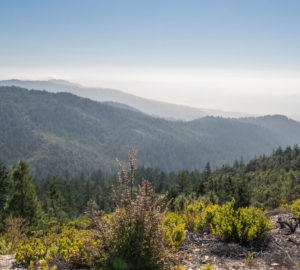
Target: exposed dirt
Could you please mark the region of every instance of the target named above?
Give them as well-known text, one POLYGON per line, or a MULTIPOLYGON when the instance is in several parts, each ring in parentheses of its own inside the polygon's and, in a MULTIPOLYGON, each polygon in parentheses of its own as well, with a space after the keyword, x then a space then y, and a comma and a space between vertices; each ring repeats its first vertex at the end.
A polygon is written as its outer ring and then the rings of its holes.
POLYGON ((186 266, 188 270, 191 269, 200 269, 208 264, 213 265, 213 270, 224 269, 236 269, 258 269, 265 270, 278 269, 282 270, 291 269, 300 269, 300 229, 299 225, 294 235, 290 233, 288 228, 281 229, 279 224, 277 223, 278 219, 289 221, 293 221, 293 216, 291 213, 274 211, 268 214, 272 219, 274 225, 274 229, 266 235, 264 242, 257 243, 247 246, 242 246, 238 244, 228 243, 215 239, 212 235, 205 233, 200 234, 189 231, 180 251, 180 256, 182 260, 182 264, 186 266))

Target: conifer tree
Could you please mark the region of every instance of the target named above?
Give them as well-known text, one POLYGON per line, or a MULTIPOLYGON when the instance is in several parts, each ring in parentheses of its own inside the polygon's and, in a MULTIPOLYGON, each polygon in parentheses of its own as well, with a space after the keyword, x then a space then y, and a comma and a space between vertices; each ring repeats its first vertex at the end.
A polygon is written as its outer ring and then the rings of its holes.
POLYGON ((61 222, 63 222, 66 217, 66 214, 64 210, 65 202, 62 195, 56 179, 55 177, 52 177, 49 188, 46 195, 46 210, 47 214, 50 219, 53 218, 61 222))
POLYGON ((205 194, 206 192, 206 184, 201 176, 200 178, 199 176, 199 179, 195 186, 195 193, 196 191, 197 196, 201 196, 205 194))
POLYGON ((250 205, 251 197, 251 191, 248 184, 243 177, 241 180, 237 182, 235 200, 235 206, 236 208, 241 207, 247 207, 250 205))
POLYGON ((209 179, 211 175, 211 167, 209 162, 207 162, 203 172, 203 176, 205 181, 207 182, 209 179))
POLYGON ((224 185, 224 201, 231 201, 233 199, 235 191, 235 187, 232 179, 230 175, 227 177, 226 177, 224 185))
POLYGON ((177 182, 177 189, 179 193, 181 193, 186 194, 189 189, 189 175, 187 171, 183 170, 184 171, 179 172, 177 182))
POLYGON ((5 166, 0 162, 0 218, 2 221, 4 210, 5 204, 6 202, 9 189, 9 182, 8 173, 5 166))
POLYGON ((11 173, 12 182, 13 188, 13 192, 8 202, 8 209, 13 216, 23 218, 29 226, 34 226, 38 225, 41 220, 42 216, 42 212, 40 203, 37 198, 35 190, 35 186, 31 182, 31 177, 28 162, 21 160, 18 165, 13 167, 11 173))

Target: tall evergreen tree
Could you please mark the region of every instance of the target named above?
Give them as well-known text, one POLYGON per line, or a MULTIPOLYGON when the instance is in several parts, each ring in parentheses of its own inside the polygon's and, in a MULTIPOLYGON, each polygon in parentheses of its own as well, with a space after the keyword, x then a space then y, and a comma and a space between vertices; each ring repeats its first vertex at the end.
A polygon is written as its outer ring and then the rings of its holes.
POLYGON ((64 210, 65 206, 65 202, 61 193, 59 186, 55 177, 52 177, 49 188, 47 192, 45 204, 46 204, 46 212, 49 218, 51 219, 53 218, 61 222, 65 221, 66 215, 66 214, 64 210))
POLYGON ((234 198, 235 188, 234 183, 230 175, 225 178, 224 187, 224 199, 223 197, 224 202, 232 200, 234 198))
POLYGON ((205 181, 207 182, 209 179, 211 175, 211 167, 209 162, 207 162, 203 172, 203 176, 205 181))
POLYGON ((251 190, 248 184, 243 177, 241 180, 236 183, 236 187, 235 202, 235 206, 236 208, 241 207, 247 207, 250 205, 251 197, 251 190))
POLYGON ((190 186, 189 185, 189 175, 187 171, 183 170, 184 171, 179 172, 177 180, 177 187, 178 193, 181 193, 186 194, 188 191, 190 186))
POLYGON ((8 173, 5 166, 0 162, 0 219, 2 219, 3 218, 4 208, 6 202, 9 189, 9 182, 8 173))
POLYGON ((199 180, 195 183, 194 188, 195 193, 196 191, 197 196, 201 196, 205 194, 207 190, 207 183, 204 181, 203 176, 199 176, 197 180, 199 180))
POLYGON ((21 160, 18 165, 13 167, 11 172, 11 176, 13 183, 13 192, 8 202, 8 209, 13 216, 17 217, 21 217, 27 222, 29 226, 34 226, 38 225, 41 220, 42 214, 41 206, 37 198, 35 190, 35 186, 31 182, 31 177, 28 162, 21 160))

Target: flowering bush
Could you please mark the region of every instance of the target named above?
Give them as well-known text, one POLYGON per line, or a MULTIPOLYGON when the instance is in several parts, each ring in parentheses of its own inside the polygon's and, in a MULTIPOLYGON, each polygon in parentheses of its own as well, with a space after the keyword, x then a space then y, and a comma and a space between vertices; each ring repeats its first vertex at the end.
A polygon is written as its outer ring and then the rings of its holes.
POLYGON ((167 239, 168 245, 175 248, 179 248, 179 247, 185 238, 186 232, 185 228, 185 224, 182 217, 178 214, 174 213, 170 213, 164 218, 163 223, 163 224, 165 231, 165 238, 167 239))
POLYGON ((252 207, 246 208, 238 208, 236 211, 233 206, 234 202, 235 201, 231 201, 218 208, 211 224, 211 230, 213 234, 217 236, 226 241, 233 242, 241 243, 245 243, 253 241, 262 239, 265 232, 272 229, 271 220, 266 218, 264 212, 260 209, 252 207))
POLYGON ((21 263, 32 266, 38 261, 42 261, 42 269, 47 269, 56 262, 62 260, 70 265, 89 267, 100 269, 129 270, 141 269, 148 270, 164 270, 181 269, 176 253, 177 249, 185 237, 185 223, 180 215, 173 213, 168 214, 168 204, 165 196, 157 196, 147 181, 143 180, 137 192, 133 191, 135 155, 131 151, 130 156, 130 173, 128 177, 125 165, 120 163, 122 169, 119 173, 120 188, 113 187, 115 198, 116 210, 107 216, 102 212, 97 210, 93 202, 89 203, 91 222, 74 222, 61 226, 55 222, 44 223, 44 230, 36 232, 32 237, 24 239, 18 246, 16 253, 16 259, 21 263))
POLYGON ((167 231, 164 226, 164 219, 168 224, 167 211, 167 204, 164 196, 157 197, 147 181, 143 181, 137 192, 133 192, 135 154, 131 151, 130 156, 130 175, 128 176, 125 164, 120 163, 121 167, 119 174, 120 185, 119 189, 114 188, 116 208, 113 214, 108 217, 106 217, 91 208, 91 217, 96 227, 95 235, 100 243, 95 251, 95 258, 98 258, 96 267, 102 269, 107 269, 132 270, 136 269, 153 270, 167 270, 179 268, 179 264, 176 254, 176 250, 173 246, 177 246, 176 239, 172 242, 168 242, 173 232, 166 236, 167 231))
POLYGON ((28 265, 32 262, 30 261, 34 262, 38 261, 44 258, 45 257, 47 248, 46 247, 43 243, 41 239, 35 238, 26 238, 18 245, 16 253, 16 260, 21 263, 27 265, 28 265))
POLYGON ((213 270, 213 266, 208 263, 206 266, 202 267, 201 266, 201 270, 213 270))
POLYGON ((183 215, 183 217, 187 227, 192 230, 197 231, 203 226, 199 225, 204 223, 203 217, 203 213, 206 207, 205 203, 201 200, 198 201, 190 204, 186 204, 184 208, 183 215))
POLYGON ((92 259, 90 256, 90 249, 94 248, 98 243, 93 237, 92 232, 87 230, 78 230, 74 228, 63 229, 62 233, 52 233, 39 237, 30 237, 24 238, 18 246, 16 252, 16 260, 28 266, 32 262, 37 262, 41 260, 45 260, 49 262, 56 260, 62 260, 67 263, 79 266, 92 266, 92 259))
POLYGON ((5 221, 6 225, 6 229, 0 237, 0 255, 11 254, 15 252, 17 246, 21 240, 21 239, 25 237, 25 233, 27 230, 27 228, 22 218, 18 218, 14 217, 10 214, 5 221))
POLYGON ((12 243, 8 241, 4 238, 3 238, 1 239, 0 240, 0 255, 5 255, 10 253, 12 247, 12 243))
POLYGON ((292 205, 290 207, 291 210, 294 215, 300 220, 300 199, 293 201, 292 205))
POLYGON ((205 227, 206 226, 210 226, 214 218, 216 212, 218 208, 218 205, 215 205, 210 203, 206 205, 202 200, 200 200, 193 203, 189 204, 186 205, 183 213, 183 218, 189 229, 196 231, 202 232, 205 227))
POLYGON ((186 205, 183 213, 184 221, 191 230, 202 232, 205 227, 209 225, 212 234, 226 241, 232 242, 245 243, 261 239, 266 231, 272 229, 270 222, 265 216, 264 212, 260 209, 254 207, 234 209, 234 201, 228 202, 222 206, 211 204, 212 203, 206 205, 202 200, 186 205))

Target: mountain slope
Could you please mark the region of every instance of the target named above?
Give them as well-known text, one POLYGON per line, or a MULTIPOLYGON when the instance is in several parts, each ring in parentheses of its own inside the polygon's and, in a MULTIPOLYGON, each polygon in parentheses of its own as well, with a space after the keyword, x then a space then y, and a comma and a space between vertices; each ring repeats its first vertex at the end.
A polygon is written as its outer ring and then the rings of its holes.
POLYGON ((222 203, 229 199, 228 191, 236 186, 243 180, 242 184, 248 189, 249 203, 256 206, 271 209, 277 208, 284 201, 291 202, 299 198, 300 194, 300 149, 298 145, 293 147, 288 147, 285 149, 279 148, 273 151, 272 155, 268 156, 264 155, 251 160, 248 164, 239 166, 228 167, 224 167, 212 173, 210 177, 210 181, 216 184, 215 190, 222 203))
MULTIPOLYGON (((138 163, 153 167, 158 167, 166 171, 176 171, 182 169, 202 169, 208 160, 213 167, 219 167, 232 162, 242 156, 247 160, 263 153, 269 153, 276 147, 299 143, 300 138, 281 140, 282 135, 255 123, 247 123, 234 119, 228 119, 208 117, 189 122, 176 122, 151 117, 142 113, 123 108, 93 101, 66 93, 59 93, 55 94, 42 91, 28 90, 15 87, 0 87, 0 119, 2 127, 0 131, 0 160, 9 165, 16 163, 18 159, 24 158, 28 160, 38 174, 63 173, 67 170, 72 173, 87 172, 100 168, 106 171, 115 171, 115 156, 126 161, 128 150, 132 145, 139 148, 138 163)), ((300 132, 300 124, 296 122, 295 128, 300 132)), ((284 131, 289 134, 289 130, 284 131)))
POLYGON ((147 99, 126 93, 118 90, 101 88, 90 88, 71 83, 67 81, 60 80, 38 81, 7 80, 5 81, 0 81, 0 85, 5 86, 16 86, 29 89, 42 90, 53 92, 68 92, 83 97, 102 102, 107 101, 125 104, 149 115, 150 115, 170 120, 183 120, 187 121, 192 120, 206 116, 240 117, 247 115, 244 114, 232 112, 227 112, 219 110, 214 110, 200 109, 187 106, 179 105, 147 99))
POLYGON ((287 145, 292 141, 297 141, 300 137, 300 135, 299 122, 295 121, 296 120, 289 119, 285 116, 281 115, 265 115, 267 116, 254 117, 244 118, 240 118, 239 120, 246 123, 250 123, 258 125, 266 128, 270 130, 274 133, 276 133, 280 140, 283 144, 287 145))

